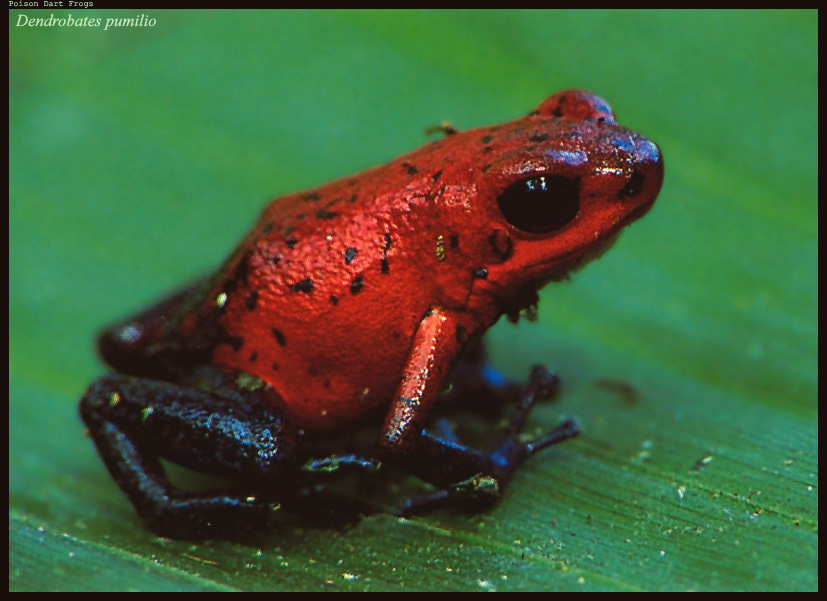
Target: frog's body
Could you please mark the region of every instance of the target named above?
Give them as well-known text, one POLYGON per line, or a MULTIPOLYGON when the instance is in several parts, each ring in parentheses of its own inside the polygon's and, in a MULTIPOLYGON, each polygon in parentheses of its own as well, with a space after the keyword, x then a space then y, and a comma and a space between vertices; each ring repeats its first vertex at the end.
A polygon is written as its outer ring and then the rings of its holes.
MULTIPOLYGON (((605 101, 584 92, 566 91, 549 98, 527 117, 508 123, 449 135, 386 165, 308 192, 282 197, 267 207, 252 231, 215 275, 103 335, 100 345, 105 359, 121 372, 144 378, 223 397, 252 395, 241 403, 276 411, 284 441, 298 434, 320 437, 386 417, 379 448, 382 458, 400 464, 432 483, 458 490, 472 476, 491 473, 477 452, 431 437, 422 428, 461 351, 505 314, 513 318, 536 302, 536 291, 550 280, 560 279, 610 246, 621 229, 651 208, 661 186, 664 165, 656 145, 617 124, 605 101), (444 465, 416 465, 422 452, 444 465)), ((98 381, 84 400, 86 407, 99 407, 101 393, 98 381)), ((118 420, 87 409, 94 423, 118 420)), ((153 404, 150 397, 137 404, 153 404)))

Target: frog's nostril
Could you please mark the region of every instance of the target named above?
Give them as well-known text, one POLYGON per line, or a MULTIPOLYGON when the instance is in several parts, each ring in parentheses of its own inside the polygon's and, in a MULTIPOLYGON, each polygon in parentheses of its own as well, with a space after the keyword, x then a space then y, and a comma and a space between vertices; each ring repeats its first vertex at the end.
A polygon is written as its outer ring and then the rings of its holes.
POLYGON ((636 168, 633 172, 624 186, 618 194, 618 198, 626 198, 635 196, 639 194, 643 188, 646 181, 646 176, 643 170, 636 168))
POLYGON ((653 200, 657 197, 663 183, 664 165, 663 157, 660 148, 654 143, 643 137, 637 137, 635 143, 636 149, 634 173, 626 186, 633 186, 637 192, 642 192, 644 196, 653 200))
POLYGON ((662 169, 663 160, 660 150, 656 144, 645 138, 641 137, 637 137, 635 141, 635 146, 636 162, 650 166, 655 166, 660 165, 662 169))

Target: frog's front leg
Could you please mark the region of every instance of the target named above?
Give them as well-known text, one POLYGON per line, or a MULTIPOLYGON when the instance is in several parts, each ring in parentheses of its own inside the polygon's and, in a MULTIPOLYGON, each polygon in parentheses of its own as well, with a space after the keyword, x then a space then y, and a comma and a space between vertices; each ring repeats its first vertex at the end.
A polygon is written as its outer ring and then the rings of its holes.
POLYGON ((287 468, 293 457, 293 450, 283 433, 281 415, 271 409, 240 408, 237 403, 213 393, 165 382, 113 374, 99 378, 91 386, 80 401, 80 414, 107 468, 121 489, 127 494, 141 517, 159 534, 177 536, 201 536, 211 533, 230 532, 239 525, 260 522, 275 505, 266 495, 260 500, 257 493, 280 484, 290 475, 287 468), (160 457, 200 471, 240 480, 248 486, 243 494, 201 494, 184 492, 170 485, 160 462, 160 457))
POLYGON ((457 335, 457 325, 448 312, 436 307, 422 321, 415 337, 410 357, 397 395, 385 423, 379 446, 384 459, 406 469, 418 477, 440 488, 432 495, 408 501, 399 511, 407 515, 419 513, 460 500, 467 507, 469 503, 481 506, 496 502, 521 464, 531 455, 544 448, 578 435, 579 428, 575 420, 567 420, 546 434, 530 442, 522 442, 519 437, 529 413, 535 402, 549 393, 557 385, 556 377, 543 367, 536 367, 504 435, 491 451, 485 452, 464 446, 452 439, 438 437, 425 430, 427 419, 445 384, 448 372, 462 348, 457 335))

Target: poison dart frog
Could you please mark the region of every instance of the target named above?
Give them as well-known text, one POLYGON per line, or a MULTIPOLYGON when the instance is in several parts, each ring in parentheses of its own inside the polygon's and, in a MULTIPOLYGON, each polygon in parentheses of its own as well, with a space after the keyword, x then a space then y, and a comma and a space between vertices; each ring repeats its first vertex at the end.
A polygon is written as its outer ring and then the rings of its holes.
POLYGON ((536 308, 538 290, 548 282, 561 280, 608 249, 623 228, 651 209, 663 181, 663 157, 655 143, 619 125, 605 100, 584 91, 566 90, 551 96, 526 116, 507 123, 461 132, 445 126, 443 137, 389 163, 308 191, 284 196, 268 204, 253 229, 218 270, 152 308, 103 332, 98 339, 100 355, 115 372, 95 380, 80 400, 80 414, 108 470, 151 529, 166 536, 199 536, 263 519, 284 500, 328 473, 376 470, 381 462, 403 469, 435 487, 435 492, 404 502, 399 514, 413 515, 441 506, 487 507, 496 502, 521 464, 537 451, 579 434, 578 422, 569 418, 547 433, 527 442, 519 437, 534 402, 554 390, 557 379, 545 368, 535 366, 525 387, 494 376, 484 360, 479 339, 503 314, 513 321, 536 308), (431 418, 444 402, 483 404, 491 399, 517 402, 503 437, 488 452, 464 446, 447 427, 434 427, 431 418), (161 459, 231 479, 238 487, 222 492, 186 492, 169 483, 161 459), (378 441, 369 455, 336 454, 313 457, 314 444, 368 425, 378 426, 378 441))

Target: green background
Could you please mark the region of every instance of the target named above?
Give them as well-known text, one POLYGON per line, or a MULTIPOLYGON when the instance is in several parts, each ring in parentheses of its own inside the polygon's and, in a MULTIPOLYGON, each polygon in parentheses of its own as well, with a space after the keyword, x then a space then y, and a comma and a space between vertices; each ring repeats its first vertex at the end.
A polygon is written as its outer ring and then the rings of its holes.
POLYGON ((818 225, 818 16, 816 12, 187 12, 146 10, 156 25, 120 29, 17 26, 19 16, 134 17, 139 11, 10 11, 9 510, 9 589, 495 590, 818 589, 818 225), (611 252, 566 283, 551 285, 541 295, 539 323, 497 324, 490 337, 494 363, 517 378, 540 360, 560 372, 565 388, 558 404, 535 410, 532 427, 547 429, 568 413, 581 418, 583 436, 531 459, 496 509, 474 517, 441 512, 405 521, 380 513, 345 531, 319 528, 288 518, 258 544, 172 541, 151 536, 109 478, 76 416, 76 402, 87 384, 105 371, 92 347, 95 331, 217 265, 244 233, 267 199, 383 163, 426 142, 424 128, 447 120, 461 129, 517 119, 555 91, 574 86, 596 92, 611 102, 620 122, 656 140, 665 154, 666 181, 652 213, 629 229, 611 252))

